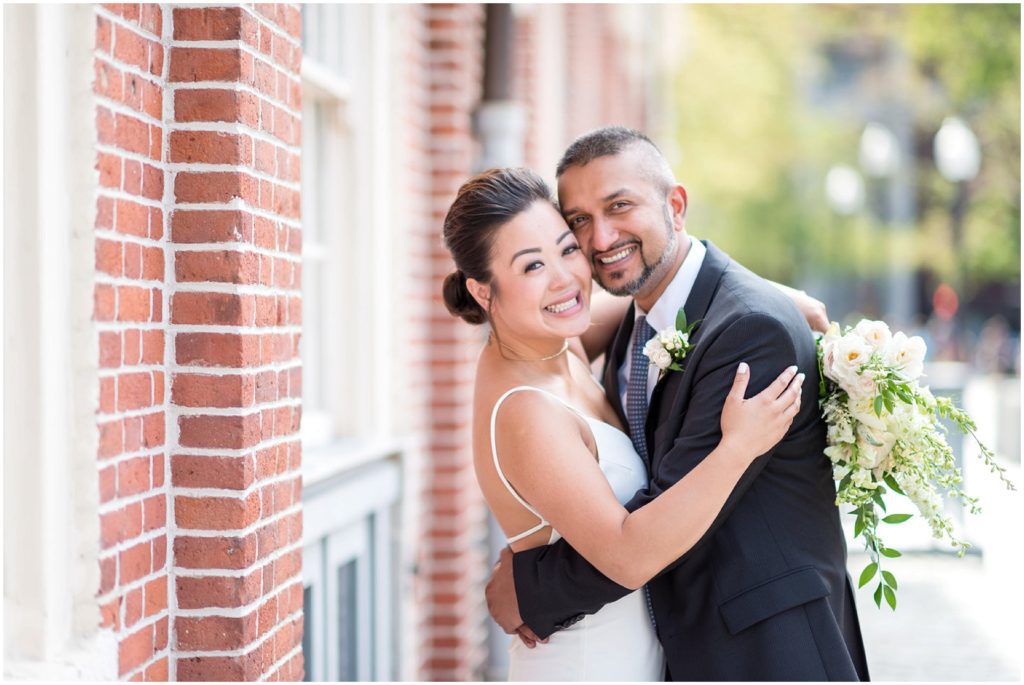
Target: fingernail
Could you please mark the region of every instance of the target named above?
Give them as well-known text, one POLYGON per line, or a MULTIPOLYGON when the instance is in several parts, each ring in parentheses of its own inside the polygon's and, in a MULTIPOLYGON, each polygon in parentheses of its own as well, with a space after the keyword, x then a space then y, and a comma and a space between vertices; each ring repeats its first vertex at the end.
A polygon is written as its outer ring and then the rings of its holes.
POLYGON ((744 362, 743 362, 739 364, 738 373, 740 374, 744 374, 748 373, 749 369, 748 365, 744 362))
POLYGON ((806 375, 802 373, 798 375, 797 379, 799 383, 803 383, 803 382, 805 379, 806 375))
POLYGON ((796 372, 798 369, 798 367, 794 365, 788 368, 787 371, 791 373, 796 373, 796 372))

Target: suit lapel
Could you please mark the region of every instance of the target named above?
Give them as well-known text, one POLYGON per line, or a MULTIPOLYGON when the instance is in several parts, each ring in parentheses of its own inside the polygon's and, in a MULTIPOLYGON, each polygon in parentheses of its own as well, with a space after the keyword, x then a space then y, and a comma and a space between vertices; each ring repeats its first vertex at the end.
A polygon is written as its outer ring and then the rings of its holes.
MULTIPOLYGON (((702 328, 700 324, 706 315, 724 272, 729 262, 729 257, 709 241, 702 241, 707 250, 697 277, 684 305, 687 323, 698 322, 691 336, 691 344, 696 345, 700 337, 702 328)), ((668 386, 677 387, 679 382, 673 376, 682 376, 687 367, 685 358, 683 362, 684 372, 668 371, 655 386, 649 404, 645 427, 649 448, 653 449, 653 432, 658 422, 657 418, 662 400, 668 386)))
POLYGON ((604 386, 608 399, 624 426, 629 426, 621 402, 618 372, 623 362, 628 344, 632 333, 635 316, 635 304, 631 303, 618 329, 611 345, 606 354, 604 373, 604 386))

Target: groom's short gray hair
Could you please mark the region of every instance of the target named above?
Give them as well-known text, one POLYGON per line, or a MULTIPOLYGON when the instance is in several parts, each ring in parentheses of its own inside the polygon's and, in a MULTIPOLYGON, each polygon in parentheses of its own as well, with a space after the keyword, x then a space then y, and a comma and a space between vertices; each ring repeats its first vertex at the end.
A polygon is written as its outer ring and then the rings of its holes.
POLYGON ((566 149, 557 166, 556 177, 560 178, 567 169, 576 166, 584 166, 595 159, 618 154, 635 145, 640 145, 645 153, 644 167, 643 171, 650 180, 667 192, 676 183, 670 167, 658 148, 648 137, 638 130, 621 126, 608 126, 591 131, 580 136, 566 149))

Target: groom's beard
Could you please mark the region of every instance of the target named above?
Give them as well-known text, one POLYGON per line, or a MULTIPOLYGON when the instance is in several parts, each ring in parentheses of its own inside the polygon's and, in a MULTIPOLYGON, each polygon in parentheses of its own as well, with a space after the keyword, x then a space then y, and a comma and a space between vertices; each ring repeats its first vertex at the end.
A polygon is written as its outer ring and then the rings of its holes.
POLYGON ((656 261, 651 264, 647 263, 644 256, 642 243, 639 250, 641 260, 644 265, 640 275, 636 278, 621 285, 611 287, 603 282, 597 275, 596 265, 592 264, 592 270, 596 279, 603 289, 615 296, 633 296, 644 288, 653 276, 659 276, 664 265, 670 261, 675 249, 677 238, 671 222, 671 216, 667 203, 664 210, 667 243, 656 261))

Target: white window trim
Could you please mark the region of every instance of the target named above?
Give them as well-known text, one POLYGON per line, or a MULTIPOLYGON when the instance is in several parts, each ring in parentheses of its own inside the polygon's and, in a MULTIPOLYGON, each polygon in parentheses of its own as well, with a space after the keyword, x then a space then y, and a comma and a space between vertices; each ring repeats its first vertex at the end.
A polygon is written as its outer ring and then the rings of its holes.
POLYGON ((327 317, 320 336, 341 346, 330 353, 348 358, 344 370, 327 358, 319 372, 326 382, 328 414, 304 407, 303 426, 304 449, 326 447, 339 435, 376 439, 397 433, 396 414, 392 392, 401 370, 397 357, 402 318, 395 315, 396 272, 394 230, 395 181, 390 175, 393 170, 391 73, 393 69, 391 34, 394 12, 386 6, 346 5, 345 34, 346 64, 370 64, 370 70, 357 70, 343 78, 309 57, 304 57, 302 71, 304 91, 316 98, 334 103, 339 109, 341 130, 347 133, 338 147, 347 147, 335 183, 345 184, 349 201, 324 208, 358 229, 343 236, 325 236, 322 244, 330 254, 328 264, 336 264, 342 250, 351 258, 343 267, 356 292, 341 292, 340 274, 326 275, 335 282, 327 286, 325 299, 345 307, 344 316, 327 317), (359 335, 354 335, 352 325, 365 326, 359 335), (371 360, 367 363, 356 363, 351 360, 371 360), (360 398, 352 398, 358 388, 360 398))
POLYGON ((19 68, 5 71, 5 159, 19 164, 18 173, 4 173, 4 277, 16 286, 5 291, 4 514, 4 676, 11 678, 83 679, 116 680, 118 647, 113 631, 99 629, 98 587, 99 495, 97 464, 98 341, 92 321, 95 199, 97 194, 95 107, 92 89, 95 42, 95 9, 89 4, 4 7, 4 54, 17 56, 19 68))

